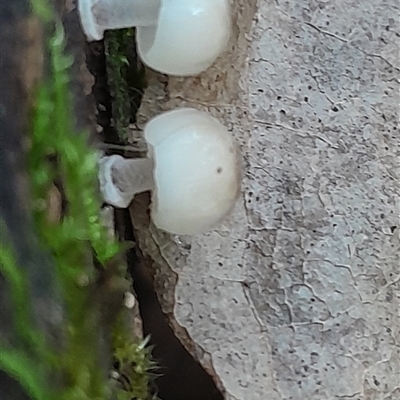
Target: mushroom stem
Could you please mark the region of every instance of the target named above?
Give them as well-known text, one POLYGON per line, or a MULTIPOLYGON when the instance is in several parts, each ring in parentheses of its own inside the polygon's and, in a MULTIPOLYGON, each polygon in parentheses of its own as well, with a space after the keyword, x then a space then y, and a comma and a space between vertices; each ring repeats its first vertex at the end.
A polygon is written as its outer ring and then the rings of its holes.
POLYGON ((121 157, 116 160, 111 167, 111 175, 114 182, 118 189, 133 196, 136 194, 144 192, 152 189, 154 184, 153 175, 153 161, 149 158, 124 159, 121 157))
POLYGON ((102 40, 105 30, 112 29, 118 29, 136 26, 149 26, 157 24, 159 13, 161 6, 161 0, 78 0, 79 11, 83 28, 88 40, 102 40))
POLYGON ((153 189, 154 185, 153 169, 154 165, 153 159, 149 157, 145 158, 125 159, 119 155, 105 156, 100 160, 99 179, 101 192, 105 201, 110 204, 115 206, 124 208, 128 206, 135 195, 153 189))

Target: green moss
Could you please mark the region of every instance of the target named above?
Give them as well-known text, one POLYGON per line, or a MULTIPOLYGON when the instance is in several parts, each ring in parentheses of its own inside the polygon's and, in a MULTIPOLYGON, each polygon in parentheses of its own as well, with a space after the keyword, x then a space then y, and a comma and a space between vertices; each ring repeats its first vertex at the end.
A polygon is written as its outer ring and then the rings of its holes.
POLYGON ((123 30, 108 31, 104 39, 108 82, 109 88, 112 99, 112 122, 120 140, 126 143, 129 139, 127 130, 129 123, 133 122, 146 84, 144 67, 137 58, 134 41, 135 39, 135 33, 134 29, 121 29, 123 30))
POLYGON ((115 364, 115 381, 118 388, 118 400, 127 400, 131 399, 142 400, 156 400, 157 396, 153 396, 149 393, 149 389, 154 379, 154 372, 156 368, 156 364, 151 360, 151 348, 147 346, 149 338, 143 340, 132 338, 132 333, 127 330, 128 325, 124 322, 129 316, 123 313, 120 316, 113 335, 113 342, 115 346, 114 358, 115 364), (128 336, 132 339, 127 340, 128 336))
POLYGON ((2 242, 0 245, 0 273, 7 280, 12 304, 14 308, 13 323, 14 321, 13 343, 19 343, 19 347, 11 347, 7 342, 6 338, 1 337, 0 348, 1 355, 0 360, 0 369, 6 372, 11 376, 16 377, 26 392, 34 399, 51 400, 47 386, 46 378, 49 376, 49 369, 53 361, 52 355, 47 348, 43 334, 32 328, 32 323, 30 303, 27 295, 28 291, 27 278, 18 266, 13 253, 11 246, 7 244, 7 237, 9 236, 4 224, 0 220, 0 235, 2 242), (45 361, 38 363, 39 359, 45 361))
MULTIPOLYGON (((126 386, 117 388, 117 396, 121 399, 149 400, 149 371, 152 367, 146 342, 134 339, 120 323, 113 326, 106 325, 116 323, 113 319, 105 320, 101 308, 114 307, 110 314, 118 313, 120 304, 108 304, 107 299, 114 299, 116 294, 122 295, 125 289, 118 257, 122 250, 119 244, 109 239, 106 229, 101 223, 99 216, 101 202, 97 190, 97 166, 98 154, 88 146, 86 133, 75 132, 73 127, 68 73, 72 60, 64 54, 64 31, 60 22, 56 22, 51 38, 46 44, 49 57, 49 74, 38 89, 32 125, 31 146, 28 160, 35 227, 43 249, 51 254, 56 270, 57 283, 65 310, 62 329, 63 345, 56 351, 47 344, 42 333, 32 322, 28 287, 25 276, 15 260, 11 247, 3 244, 0 250, 0 271, 8 282, 14 308, 14 325, 23 345, 18 347, 11 347, 2 341, 0 367, 18 380, 32 399, 49 400, 103 400, 109 398, 114 386, 104 369, 104 352, 100 351, 104 336, 113 332, 114 357, 118 360, 119 373, 129 376, 126 386), (65 197, 66 209, 60 221, 50 221, 46 213, 47 197, 55 179, 61 183, 65 197), (114 285, 99 286, 95 269, 92 263, 93 255, 101 270, 114 285), (62 383, 59 388, 50 389, 49 381, 51 375, 62 383)), ((44 0, 32 0, 34 9, 45 24, 53 26, 52 11, 44 0)), ((7 233, 2 225, 2 235, 7 233)))

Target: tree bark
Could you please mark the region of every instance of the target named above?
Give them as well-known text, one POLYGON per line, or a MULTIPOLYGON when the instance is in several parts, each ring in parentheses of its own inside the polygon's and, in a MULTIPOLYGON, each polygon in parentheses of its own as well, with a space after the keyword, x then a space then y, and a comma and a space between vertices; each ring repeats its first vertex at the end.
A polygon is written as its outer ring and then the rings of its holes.
MULTIPOLYGON (((22 0, 13 2, 2 0, 0 4, 0 163, 0 206, 1 240, 2 244, 13 249, 17 262, 28 276, 30 296, 32 303, 32 321, 40 327, 49 339, 54 342, 56 311, 60 309, 52 276, 53 266, 49 258, 39 247, 31 216, 29 186, 26 169, 26 154, 34 87, 41 77, 43 69, 43 39, 41 22, 31 14, 29 1, 22 0)), ((0 335, 3 344, 20 347, 13 318, 14 313, 10 288, 4 277, 0 275, 1 290, 0 335)), ((0 384, 3 399, 17 400, 29 398, 18 383, 7 375, 4 371, 0 371, 0 384)))
POLYGON ((244 163, 243 194, 232 216, 213 232, 193 237, 175 237, 142 225, 134 204, 132 215, 142 250, 152 258, 159 300, 178 337, 214 378, 228 400, 303 399, 321 400, 334 399, 386 400, 400 398, 399 245, 399 195, 398 138, 400 60, 399 55, 399 4, 396 0, 324 2, 314 0, 277 2, 240 0, 233 3, 233 33, 229 48, 208 71, 195 78, 164 78, 154 75, 143 101, 139 121, 144 122, 161 111, 188 105, 209 112, 223 121, 242 146, 244 163))
MULTIPOLYGON (((44 25, 32 11, 31 2, 27 0, 0 0, 0 239, 5 248, 11 248, 20 269, 27 276, 28 286, 28 297, 32 310, 32 326, 39 330, 48 340, 49 348, 60 349, 64 330, 62 316, 64 306, 54 274, 55 266, 48 251, 44 250, 33 223, 32 212, 31 184, 27 166, 27 153, 30 145, 32 125, 32 114, 35 104, 35 96, 46 70, 46 34, 44 25)), ((62 8, 60 13, 64 19, 68 54, 74 55, 71 84, 73 95, 76 128, 95 130, 93 119, 94 111, 93 99, 88 97, 93 79, 89 74, 85 66, 85 55, 83 51, 86 45, 85 39, 77 24, 79 19, 75 11, 62 8)), ((2 345, 19 349, 24 348, 26 342, 22 344, 15 327, 13 298, 9 282, 0 273, 0 334, 2 345)), ((9 376, 4 371, 0 371, 1 398, 7 400, 24 400, 29 398, 18 382, 9 376)), ((49 388, 59 383, 54 379, 48 382, 49 388)))

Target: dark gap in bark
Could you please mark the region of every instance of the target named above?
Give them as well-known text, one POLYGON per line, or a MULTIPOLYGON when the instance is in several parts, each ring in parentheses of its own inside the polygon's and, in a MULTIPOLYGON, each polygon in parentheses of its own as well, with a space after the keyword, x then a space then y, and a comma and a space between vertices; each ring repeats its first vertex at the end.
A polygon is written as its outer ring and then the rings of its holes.
MULTIPOLYGON (((160 375, 156 380, 159 397, 163 400, 222 400, 223 398, 212 379, 201 366, 187 351, 176 336, 168 323, 167 318, 162 311, 153 286, 153 279, 146 267, 143 255, 138 247, 127 252, 128 269, 133 279, 135 292, 138 298, 140 311, 143 322, 144 336, 151 335, 150 344, 154 346, 153 355, 159 367, 156 373, 160 375)), ((122 239, 136 242, 133 227, 128 210, 117 210, 116 220, 118 225, 123 222, 123 228, 119 227, 118 231, 124 235, 122 239)))
POLYGON ((101 130, 100 134, 103 141, 107 143, 118 143, 118 137, 111 124, 112 113, 111 98, 108 88, 107 78, 106 63, 104 51, 104 42, 102 41, 89 43, 86 54, 88 69, 93 75, 95 80, 93 88, 93 95, 95 100, 97 113, 96 118, 98 126, 101 130))

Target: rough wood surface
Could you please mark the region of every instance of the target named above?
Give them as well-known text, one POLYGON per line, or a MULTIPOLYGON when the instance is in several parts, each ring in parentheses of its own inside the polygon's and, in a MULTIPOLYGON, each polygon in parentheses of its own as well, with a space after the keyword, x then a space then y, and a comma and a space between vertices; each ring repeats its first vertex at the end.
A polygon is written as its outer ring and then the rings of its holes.
MULTIPOLYGON (((30 146, 32 125, 32 115, 38 88, 49 70, 46 43, 49 33, 32 11, 30 0, 0 0, 0 242, 7 248, 11 248, 21 269, 26 274, 29 284, 28 290, 33 314, 32 320, 49 341, 50 345, 58 348, 62 346, 63 330, 62 323, 63 307, 58 285, 54 275, 55 267, 48 251, 44 251, 32 221, 31 184, 27 169, 27 153, 30 146)), ((70 82, 75 115, 74 123, 77 129, 86 129, 94 133, 96 127, 93 120, 94 108, 93 98, 88 95, 93 79, 86 69, 84 49, 86 45, 82 32, 77 24, 78 18, 76 12, 57 1, 60 15, 64 20, 64 27, 66 35, 66 52, 74 58, 70 82)), ((13 308, 14 304, 10 286, 4 276, 0 273, 0 334, 3 346, 13 346, 17 348, 26 346, 17 333, 13 308)), ((0 375, 1 399, 6 400, 24 400, 30 398, 24 391, 18 382, 1 370, 0 375)), ((60 194, 55 188, 49 194, 49 217, 58 220, 61 208, 60 194)), ((59 383, 58 377, 52 376, 49 388, 59 383)), ((90 136, 95 141, 94 135, 90 136)))
POLYGON ((154 260, 154 273, 160 302, 182 342, 213 376, 227 399, 238 400, 293 399, 392 400, 400 398, 399 237, 399 157, 398 135, 400 63, 399 54, 399 4, 397 0, 295 1, 240 0, 233 3, 234 31, 230 47, 208 71, 196 78, 166 78, 155 75, 145 96, 139 120, 143 122, 160 111, 180 106, 191 106, 208 111, 226 124, 241 144, 244 161, 243 195, 230 219, 213 232, 193 237, 172 237, 151 227, 143 230, 140 221, 133 221, 141 237, 141 248, 154 260))

